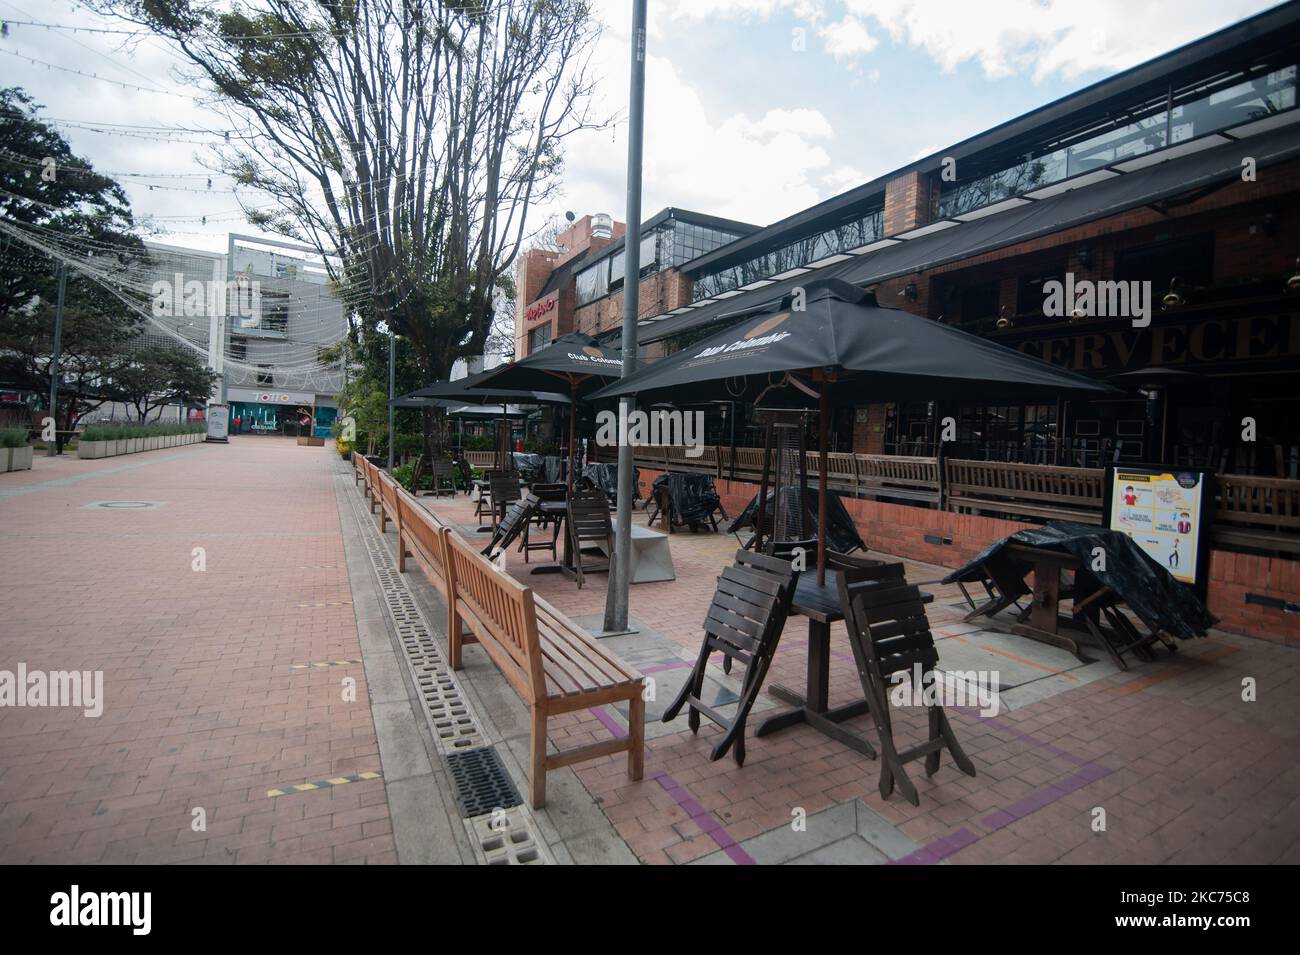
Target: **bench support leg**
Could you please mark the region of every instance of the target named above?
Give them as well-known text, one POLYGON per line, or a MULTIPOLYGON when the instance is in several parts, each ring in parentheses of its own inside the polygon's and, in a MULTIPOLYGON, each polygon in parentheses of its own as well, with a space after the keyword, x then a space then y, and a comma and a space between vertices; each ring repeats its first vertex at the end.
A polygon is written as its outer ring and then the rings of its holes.
POLYGON ((643 778, 644 763, 645 701, 642 692, 638 692, 629 700, 629 722, 630 748, 628 754, 628 773, 631 780, 638 781, 643 778))
POLYGON ((399 572, 405 572, 406 568, 406 563, 407 551, 405 546, 401 528, 399 524, 398 531, 397 549, 398 555, 398 568, 399 572))
POLYGON ((535 809, 541 808, 545 805, 547 749, 546 716, 544 708, 534 704, 530 709, 531 723, 530 746, 529 795, 531 807, 535 809))

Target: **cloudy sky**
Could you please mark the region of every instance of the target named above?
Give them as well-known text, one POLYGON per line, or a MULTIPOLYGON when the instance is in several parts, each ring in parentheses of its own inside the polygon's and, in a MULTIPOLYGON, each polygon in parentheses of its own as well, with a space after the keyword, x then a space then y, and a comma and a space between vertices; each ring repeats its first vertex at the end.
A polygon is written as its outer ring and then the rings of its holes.
MULTIPOLYGON (((671 205, 763 225, 1274 4, 1252 0, 650 0, 643 214, 671 205)), ((42 29, 19 21, 120 29, 66 0, 0 0, 0 18, 9 22, 8 36, 0 38, 0 86, 21 85, 35 96, 79 153, 124 182, 138 215, 149 221, 161 242, 222 249, 226 231, 248 232, 225 179, 207 186, 210 134, 177 131, 160 140, 154 128, 212 130, 215 120, 176 77, 178 62, 158 40, 131 42, 110 34, 42 29)), ((626 110, 630 3, 625 0, 594 0, 605 27, 592 64, 599 78, 597 110, 620 119, 610 128, 570 140, 563 198, 529 217, 538 225, 564 211, 625 213, 626 110)))

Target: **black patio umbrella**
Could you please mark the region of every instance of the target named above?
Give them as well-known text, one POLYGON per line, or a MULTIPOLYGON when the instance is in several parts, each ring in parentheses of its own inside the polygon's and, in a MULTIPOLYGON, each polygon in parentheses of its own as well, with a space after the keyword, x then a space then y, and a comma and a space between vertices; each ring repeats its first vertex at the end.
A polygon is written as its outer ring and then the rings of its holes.
POLYGON ((565 405, 570 403, 570 398, 560 393, 537 390, 504 388, 495 386, 483 387, 486 378, 497 370, 493 369, 452 381, 436 382, 416 390, 403 398, 416 400, 423 399, 450 406, 471 405, 501 405, 503 412, 500 417, 503 422, 509 417, 504 406, 512 404, 544 404, 565 405))
POLYGON ((838 279, 809 282, 801 297, 787 296, 778 309, 749 318, 641 369, 635 375, 605 387, 590 397, 596 400, 646 392, 680 405, 722 397, 772 406, 815 403, 820 412, 819 432, 818 583, 824 583, 828 419, 831 406, 901 400, 960 399, 964 401, 1030 400, 1041 397, 1120 395, 1118 390, 1004 346, 902 310, 879 306, 874 295, 838 279))
POLYGON ((489 387, 522 388, 549 388, 561 382, 567 384, 571 399, 568 446, 568 486, 572 489, 575 465, 576 406, 578 399, 600 389, 611 379, 619 378, 622 373, 622 356, 619 350, 600 346, 590 335, 571 333, 555 339, 550 345, 517 361, 500 366, 485 374, 483 384, 489 387))

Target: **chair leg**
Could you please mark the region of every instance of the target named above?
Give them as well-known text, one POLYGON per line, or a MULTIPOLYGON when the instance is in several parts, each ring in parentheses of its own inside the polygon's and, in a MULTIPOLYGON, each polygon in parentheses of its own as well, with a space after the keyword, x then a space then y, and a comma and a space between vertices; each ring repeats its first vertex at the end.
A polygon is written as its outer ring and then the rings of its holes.
POLYGON ((644 762, 645 713, 645 701, 642 688, 638 682, 638 689, 629 702, 629 720, 630 748, 628 754, 628 772, 630 780, 637 781, 643 778, 644 762))
POLYGON ((531 713, 529 790, 531 806, 535 809, 543 807, 545 803, 546 783, 546 751, 547 743, 545 711, 539 705, 530 706, 531 713))

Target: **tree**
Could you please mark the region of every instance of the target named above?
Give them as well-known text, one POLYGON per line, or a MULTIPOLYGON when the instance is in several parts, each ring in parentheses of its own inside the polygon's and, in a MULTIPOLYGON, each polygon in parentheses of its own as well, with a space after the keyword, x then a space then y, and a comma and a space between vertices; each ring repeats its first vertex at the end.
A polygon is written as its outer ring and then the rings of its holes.
POLYGON ((372 331, 382 321, 411 344, 425 379, 445 378, 455 359, 480 354, 490 334, 498 292, 511 292, 510 269, 527 235, 527 208, 550 198, 559 184, 564 139, 591 125, 588 62, 597 27, 586 0, 348 0, 261 0, 233 8, 224 0, 94 0, 96 9, 145 26, 172 41, 228 112, 233 134, 219 156, 224 169, 274 203, 272 211, 245 206, 250 222, 271 232, 312 244, 327 260, 359 323, 372 331))
POLYGON ((180 346, 164 345, 145 345, 136 349, 112 381, 112 389, 117 398, 133 406, 141 423, 147 423, 152 413, 161 411, 164 406, 175 403, 187 404, 190 398, 197 396, 207 397, 217 377, 194 352, 180 346))
MULTIPOLYGON (((143 243, 130 232, 134 224, 124 191, 110 178, 95 172, 90 163, 74 155, 61 134, 38 118, 39 106, 22 89, 0 89, 0 373, 7 383, 43 394, 49 386, 58 267, 60 258, 89 258, 99 269, 122 269, 145 255, 143 243)), ((68 268, 60 368, 66 402, 61 427, 71 431, 80 415, 106 401, 98 384, 116 375, 128 360, 129 342, 141 331, 141 316, 99 283, 76 268, 68 268)))

